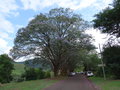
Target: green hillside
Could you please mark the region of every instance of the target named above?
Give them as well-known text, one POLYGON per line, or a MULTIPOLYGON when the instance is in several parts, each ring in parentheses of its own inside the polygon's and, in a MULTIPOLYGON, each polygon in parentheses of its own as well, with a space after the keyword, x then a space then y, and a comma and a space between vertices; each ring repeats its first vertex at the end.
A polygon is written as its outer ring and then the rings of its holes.
POLYGON ((12 73, 13 74, 18 75, 22 75, 20 74, 24 72, 24 70, 25 65, 24 64, 14 63, 14 69, 12 73))

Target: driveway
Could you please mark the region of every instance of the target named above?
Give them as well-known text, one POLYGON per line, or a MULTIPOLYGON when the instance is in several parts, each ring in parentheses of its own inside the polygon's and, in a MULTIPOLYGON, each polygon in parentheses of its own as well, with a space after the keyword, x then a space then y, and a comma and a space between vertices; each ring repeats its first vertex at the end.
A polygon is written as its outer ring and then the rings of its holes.
POLYGON ((72 77, 68 77, 66 80, 62 80, 54 84, 49 87, 44 89, 45 90, 100 90, 98 89, 97 88, 97 87, 83 75, 76 75, 72 77))

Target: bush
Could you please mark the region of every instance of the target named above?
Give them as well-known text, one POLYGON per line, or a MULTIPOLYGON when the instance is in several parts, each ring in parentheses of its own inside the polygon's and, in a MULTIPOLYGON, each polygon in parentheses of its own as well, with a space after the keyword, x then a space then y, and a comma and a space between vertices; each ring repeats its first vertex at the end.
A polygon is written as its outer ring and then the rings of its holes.
POLYGON ((103 77, 103 74, 102 67, 99 67, 95 73, 95 75, 99 77, 103 77))
POLYGON ((44 79, 45 77, 45 72, 40 68, 38 69, 36 69, 37 77, 37 79, 44 79))
POLYGON ((14 69, 14 65, 12 64, 12 60, 11 59, 8 55, 4 54, 2 55, 0 55, 0 82, 3 83, 7 83, 11 81, 12 79, 12 78, 11 74, 13 69, 14 69))
POLYGON ((21 77, 20 77, 15 81, 18 82, 23 82, 25 79, 21 77))
POLYGON ((35 69, 33 68, 26 68, 24 73, 23 73, 21 77, 16 77, 16 80, 17 82, 25 80, 34 80, 39 79, 50 78, 51 76, 51 75, 50 71, 45 71, 47 72, 44 71, 40 68, 35 69))
POLYGON ((20 75, 19 75, 13 74, 15 75, 11 75, 13 76, 13 80, 11 81, 16 82, 21 82, 25 80, 24 77, 23 77, 20 75))
POLYGON ((50 78, 51 76, 51 75, 50 71, 46 71, 45 74, 45 78, 50 78))
POLYGON ((36 80, 37 78, 37 74, 34 68, 28 68, 30 69, 26 69, 24 73, 22 74, 22 78, 25 78, 25 80, 36 80))

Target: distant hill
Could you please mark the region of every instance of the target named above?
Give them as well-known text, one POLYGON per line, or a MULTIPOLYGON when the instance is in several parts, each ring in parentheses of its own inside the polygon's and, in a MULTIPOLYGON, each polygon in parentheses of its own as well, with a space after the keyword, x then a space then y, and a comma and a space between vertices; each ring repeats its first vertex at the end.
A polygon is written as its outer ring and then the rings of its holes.
MULTIPOLYGON (((43 65, 40 63, 33 63, 33 60, 28 60, 26 65, 29 67, 36 68, 41 68, 45 70, 50 70, 51 69, 49 65, 43 65)), ((25 60, 24 62, 14 62, 15 70, 14 69, 13 73, 19 74, 24 72, 25 62, 26 64, 25 60)))

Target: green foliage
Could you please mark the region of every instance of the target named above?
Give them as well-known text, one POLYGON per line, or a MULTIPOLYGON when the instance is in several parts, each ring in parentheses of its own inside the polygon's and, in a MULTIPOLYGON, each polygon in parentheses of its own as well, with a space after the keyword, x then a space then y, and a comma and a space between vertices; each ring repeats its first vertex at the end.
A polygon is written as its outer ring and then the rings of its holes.
POLYGON ((17 75, 15 74, 11 76, 13 77, 12 82, 20 82, 25 81, 25 80, 24 76, 23 78, 21 73, 21 75, 17 75))
POLYGON ((25 69, 25 71, 22 75, 23 78, 25 78, 25 80, 36 80, 37 78, 37 74, 34 68, 30 68, 28 69, 29 68, 25 69))
POLYGON ((100 62, 100 57, 99 59, 97 54, 90 54, 89 56, 88 54, 88 59, 86 63, 87 65, 88 70, 97 71, 98 65, 100 62))
POLYGON ((120 46, 112 46, 110 47, 105 47, 103 53, 102 52, 104 63, 105 61, 107 71, 108 73, 113 75, 116 77, 114 78, 119 78, 120 80, 120 72, 119 74, 120 70, 120 46))
POLYGON ((50 71, 46 71, 45 74, 45 78, 50 78, 51 76, 51 72, 50 71))
POLYGON ((51 75, 50 71, 44 71, 40 68, 33 68, 27 67, 25 70, 25 71, 19 79, 32 80, 40 79, 49 78, 51 77, 51 75))
POLYGON ((41 79, 45 78, 45 72, 40 68, 38 69, 36 69, 37 79, 41 79))
POLYGON ((94 25, 94 27, 99 29, 102 30, 103 33, 108 33, 114 35, 118 37, 120 37, 120 27, 119 29, 120 25, 120 17, 119 19, 120 13, 119 14, 120 10, 120 0, 114 0, 113 4, 112 5, 113 8, 108 7, 108 8, 105 9, 101 12, 95 15, 96 19, 94 21, 93 19, 94 25))
POLYGON ((4 54, 2 55, 0 55, 0 82, 3 83, 7 83, 11 81, 12 80, 12 76, 11 75, 12 71, 14 68, 13 69, 14 65, 12 64, 12 60, 8 55, 4 54))
POLYGON ((14 63, 15 67, 15 68, 12 73, 13 80, 11 81, 16 82, 21 82, 27 80, 34 80, 39 79, 50 78, 51 76, 51 72, 49 71, 44 71, 40 68, 33 68, 29 66, 26 66, 23 64, 14 63))
POLYGON ((91 51, 85 50, 83 50, 79 52, 79 56, 81 60, 81 63, 77 65, 79 66, 79 65, 83 67, 83 71, 90 71, 88 70, 93 71, 97 71, 98 65, 100 63, 100 59, 97 54, 97 52, 93 50, 91 51))

